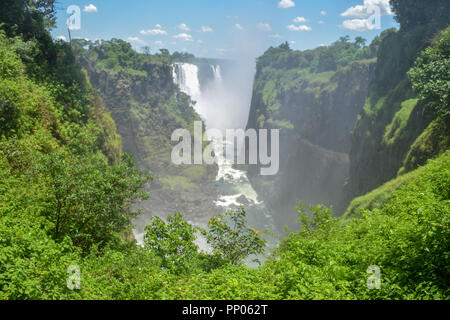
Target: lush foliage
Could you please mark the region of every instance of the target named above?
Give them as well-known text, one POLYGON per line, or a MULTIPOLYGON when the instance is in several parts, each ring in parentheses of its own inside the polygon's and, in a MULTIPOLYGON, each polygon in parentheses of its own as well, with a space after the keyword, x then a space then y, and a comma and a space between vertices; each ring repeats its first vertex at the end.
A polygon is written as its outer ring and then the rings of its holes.
POLYGON ((396 20, 401 24, 402 28, 409 28, 415 26, 434 22, 439 23, 443 22, 448 23, 449 9, 448 2, 445 0, 430 0, 426 1, 404 0, 390 0, 391 7, 395 14, 396 20))
POLYGON ((132 218, 137 214, 132 207, 133 200, 144 197, 140 190, 149 178, 134 168, 134 162, 127 156, 121 156, 121 144, 115 125, 75 59, 70 46, 52 41, 42 22, 52 18, 53 1, 17 1, 16 5, 2 11, 2 26, 6 31, 0 30, 0 109, 2 113, 0 120, 0 282, 0 297, 12 299, 57 299, 69 292, 65 284, 67 268, 74 262, 80 265, 81 257, 88 254, 94 246, 98 250, 119 246, 130 232, 132 218), (31 25, 21 25, 21 19, 29 19, 31 25))
MULTIPOLYGON (((132 209, 134 201, 147 197, 140 190, 150 178, 135 168, 132 160, 121 152, 121 142, 112 119, 76 61, 72 50, 82 50, 80 46, 53 42, 45 28, 53 18, 54 1, 5 1, 9 4, 0 11, 0 21, 4 22, 0 36, 0 299, 450 299, 450 240, 450 150, 416 170, 381 188, 380 195, 357 200, 354 217, 333 218, 331 208, 300 205, 297 209, 301 230, 290 232, 270 258, 259 268, 248 268, 241 262, 250 255, 262 253, 264 241, 260 233, 247 227, 243 209, 212 219, 204 233, 213 253, 200 252, 195 242, 197 229, 177 214, 164 221, 156 217, 147 228, 144 247, 137 246, 130 233, 132 219, 138 212, 132 209), (381 289, 371 289, 366 286, 371 265, 381 270, 381 289), (67 273, 72 265, 79 270, 80 287, 70 289, 67 284, 74 274, 67 273)), ((342 39, 331 48, 320 49, 309 58, 311 52, 293 53, 286 44, 269 51, 265 59, 276 51, 273 68, 279 63, 301 65, 293 74, 303 73, 314 82, 328 82, 339 67, 341 73, 352 59, 372 56, 371 48, 364 47, 361 38, 350 44, 347 39, 342 39), (313 62, 310 70, 303 60, 313 62)), ((449 76, 444 67, 449 45, 444 40, 423 54, 410 74, 424 102, 433 103, 440 115, 448 109, 448 98, 443 89, 449 76), (433 64, 437 66, 436 79, 429 69, 433 64)), ((167 64, 168 53, 163 51, 159 57, 146 57, 134 54, 128 45, 120 41, 87 45, 93 46, 87 53, 105 70, 140 77, 145 65, 167 64)), ((405 118, 412 107, 411 100, 404 100, 405 111, 398 113, 389 130, 382 130, 390 138, 404 127, 405 118)), ((264 100, 274 102, 274 82, 264 89, 264 100)), ((176 101, 162 107, 177 115, 176 101)))
POLYGON ((349 36, 344 36, 329 46, 323 46, 313 50, 297 51, 290 49, 289 44, 285 42, 276 48, 272 47, 267 50, 264 55, 258 58, 257 64, 257 68, 268 67, 276 69, 307 69, 312 73, 319 73, 329 71, 335 71, 339 68, 346 67, 351 61, 367 59, 375 57, 377 45, 380 41, 380 37, 376 37, 369 47, 365 45, 366 39, 357 36, 352 43, 349 36))
POLYGON ((427 48, 416 61, 414 67, 410 70, 408 74, 411 80, 413 88, 418 94, 422 102, 430 105, 436 113, 447 118, 450 114, 450 99, 449 95, 450 89, 450 28, 447 28, 438 38, 437 43, 432 47, 427 48))
POLYGON ((245 212, 243 208, 241 208, 235 211, 227 212, 224 216, 220 215, 211 219, 208 225, 209 226, 209 230, 207 234, 205 233, 209 245, 215 250, 214 254, 218 256, 225 261, 237 265, 244 259, 251 255, 263 253, 266 242, 261 236, 259 231, 252 228, 248 228, 245 219, 245 212))
MULTIPOLYGON (((302 227, 299 232, 290 232, 282 242, 274 257, 267 260, 263 266, 253 269, 240 265, 227 264, 208 269, 198 259, 197 267, 182 273, 159 269, 151 264, 160 265, 161 258, 160 254, 155 255, 153 250, 134 249, 130 251, 109 253, 101 258, 90 260, 83 278, 84 286, 79 293, 86 297, 111 297, 171 299, 449 299, 449 245, 450 209, 449 205, 450 187, 450 151, 421 169, 409 179, 405 179, 392 190, 389 198, 378 209, 362 211, 360 216, 347 219, 332 217, 330 209, 322 206, 312 207, 301 204, 297 209, 302 227), (370 289, 367 284, 373 274, 368 272, 373 265, 380 269, 380 289, 370 289), (99 280, 107 290, 100 290, 99 280)), ((192 236, 192 229, 178 217, 176 224, 179 228, 175 231, 172 244, 178 244, 179 231, 186 230, 192 236)))
POLYGON ((390 29, 386 31, 377 51, 377 62, 369 89, 369 93, 362 112, 352 131, 352 149, 350 153, 350 175, 347 187, 349 196, 348 200, 365 194, 394 178, 399 174, 405 173, 425 164, 427 159, 434 157, 446 150, 449 131, 441 120, 437 119, 437 109, 448 109, 448 100, 446 108, 443 104, 447 95, 444 91, 448 85, 447 62, 436 46, 440 41, 441 30, 448 27, 448 15, 450 8, 449 1, 428 1, 399 0, 391 1, 396 17, 401 23, 400 30, 390 29), (413 90, 413 85, 419 90, 429 90, 433 86, 443 94, 431 103, 420 97, 421 93, 413 90), (419 100, 413 107, 413 100, 419 100), (408 78, 408 70, 413 69, 408 78), (425 57, 421 54, 426 49, 425 57))
POLYGON ((162 267, 177 272, 182 272, 188 270, 195 260, 198 252, 198 246, 193 242, 196 238, 195 229, 183 219, 181 214, 178 213, 173 216, 168 217, 167 223, 158 217, 153 217, 151 223, 146 227, 145 242, 145 247, 149 250, 153 252, 162 259, 162 267))
POLYGON ((281 266, 279 272, 287 274, 298 269, 304 277, 287 278, 282 286, 287 296, 299 298, 338 298, 359 299, 370 298, 393 299, 403 298, 410 299, 445 299, 449 297, 448 286, 448 260, 450 211, 449 202, 450 152, 446 155, 426 166, 415 178, 408 180, 392 193, 389 200, 378 209, 371 211, 363 211, 362 216, 346 220, 331 217, 329 210, 319 207, 310 209, 310 215, 305 215, 306 211, 302 205, 299 209, 304 227, 300 232, 291 234, 281 245, 281 260, 273 264, 281 266), (366 272, 371 265, 377 265, 381 270, 381 290, 371 290, 367 288, 366 281, 369 277, 366 272))

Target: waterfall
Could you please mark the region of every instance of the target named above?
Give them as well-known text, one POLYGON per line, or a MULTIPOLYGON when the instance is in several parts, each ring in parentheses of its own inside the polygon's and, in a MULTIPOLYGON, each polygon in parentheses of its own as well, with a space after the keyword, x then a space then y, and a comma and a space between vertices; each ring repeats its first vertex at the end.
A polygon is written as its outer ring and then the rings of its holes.
POLYGON ((200 83, 198 77, 198 68, 196 65, 187 63, 174 63, 173 68, 173 74, 174 82, 179 86, 181 91, 191 96, 192 100, 197 100, 201 97, 200 83))
MULTIPOLYGON (((174 63, 173 68, 173 80, 179 87, 181 91, 189 95, 197 102, 194 106, 196 111, 204 121, 207 128, 216 128, 222 130, 229 128, 242 127, 235 114, 237 102, 239 97, 222 77, 222 71, 220 65, 209 65, 213 75, 202 92, 198 74, 199 68, 195 65, 187 63, 174 63), (230 100, 230 95, 236 97, 230 100)), ((247 215, 247 221, 250 226, 260 230, 267 230, 276 233, 273 219, 263 202, 259 201, 257 193, 252 187, 245 171, 235 168, 226 159, 224 151, 229 141, 213 139, 211 141, 217 158, 218 172, 216 179, 216 187, 219 195, 214 204, 226 211, 245 204, 247 215)), ((205 249, 205 240, 200 235, 196 241, 200 248, 205 249)), ((276 246, 273 239, 268 242, 270 247, 276 246)), ((206 224, 200 226, 206 228, 206 224)), ((192 225, 196 223, 189 221, 192 225)))
MULTIPOLYGON (((188 63, 175 63, 172 65, 173 71, 173 82, 196 102, 193 107, 203 120, 207 129, 215 128, 223 131, 228 128, 243 128, 242 119, 242 98, 235 86, 230 85, 230 81, 222 77, 222 71, 220 65, 210 65, 211 75, 207 81, 207 85, 201 90, 198 66, 188 63)), ((276 229, 271 215, 262 201, 260 201, 247 176, 246 171, 236 168, 225 158, 225 150, 230 141, 213 139, 211 141, 217 158, 218 172, 212 187, 217 189, 218 198, 213 203, 224 211, 232 210, 241 205, 245 206, 248 225, 259 230, 266 230, 276 234, 276 229)), ((208 252, 211 250, 202 234, 197 234, 196 243, 200 249, 208 252)), ((143 244, 144 233, 139 233, 134 229, 135 237, 139 244, 143 244)), ((188 220, 191 217, 186 217, 189 223, 207 229, 207 225, 201 222, 188 220)), ((275 239, 268 238, 270 248, 275 247, 277 243, 275 239)), ((255 266, 250 257, 246 262, 248 266, 255 266)), ((241 83, 236 80, 232 84, 241 83)))
POLYGON ((214 80, 215 84, 220 85, 222 84, 222 78, 220 65, 212 65, 210 66, 214 75, 214 80))

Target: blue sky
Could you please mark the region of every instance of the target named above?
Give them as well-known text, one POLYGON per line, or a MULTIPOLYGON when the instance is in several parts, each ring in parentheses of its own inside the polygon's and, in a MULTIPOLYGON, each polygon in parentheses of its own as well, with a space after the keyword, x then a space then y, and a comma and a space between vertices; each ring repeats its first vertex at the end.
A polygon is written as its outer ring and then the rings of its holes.
POLYGON ((172 51, 186 51, 202 57, 232 57, 246 51, 254 55, 262 54, 269 46, 276 46, 285 41, 290 42, 293 49, 311 49, 321 45, 328 45, 342 36, 348 35, 352 38, 362 36, 370 41, 384 29, 398 27, 388 6, 389 0, 91 0, 85 1, 57 0, 57 27, 51 32, 54 37, 68 38, 66 21, 68 17, 66 10, 71 5, 77 5, 81 10, 81 29, 71 31, 73 38, 86 38, 92 40, 118 38, 129 41, 138 50, 147 44, 154 53, 163 47, 172 51), (380 25, 375 25, 375 20, 371 20, 372 13, 380 13, 380 25))

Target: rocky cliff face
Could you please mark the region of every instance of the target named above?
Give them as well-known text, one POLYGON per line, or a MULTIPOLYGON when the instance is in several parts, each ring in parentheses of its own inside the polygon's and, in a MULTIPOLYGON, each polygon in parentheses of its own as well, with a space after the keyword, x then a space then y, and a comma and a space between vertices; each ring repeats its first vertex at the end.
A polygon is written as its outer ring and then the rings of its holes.
MULTIPOLYGON (((388 181, 425 164, 429 159, 437 156, 450 147, 450 127, 448 119, 433 111, 433 105, 447 100, 426 102, 414 92, 407 73, 427 46, 436 46, 439 41, 443 62, 448 55, 447 44, 448 34, 439 32, 445 25, 434 22, 399 30, 391 29, 384 31, 373 43, 377 58, 355 61, 335 72, 317 72, 321 69, 320 56, 332 66, 338 54, 328 55, 319 49, 304 52, 300 58, 285 48, 277 48, 259 58, 248 128, 281 128, 280 145, 280 171, 277 176, 269 177, 259 176, 259 166, 250 166, 249 175, 254 186, 272 211, 279 227, 285 224, 291 225, 295 218, 294 206, 298 200, 333 205, 335 214, 342 214, 352 199, 367 193, 388 181), (299 67, 298 63, 314 55, 319 56, 319 67, 299 67)), ((313 65, 314 58, 308 62, 313 65)), ((440 77, 446 77, 441 71, 440 77)))
POLYGON ((134 155, 140 167, 149 170, 154 179, 149 187, 150 199, 138 204, 144 211, 144 215, 140 216, 137 222, 138 228, 148 224, 149 219, 153 214, 164 218, 177 212, 182 212, 186 218, 192 221, 203 221, 216 212, 217 208, 213 202, 216 198, 215 188, 211 187, 217 174, 217 166, 198 165, 192 166, 174 166, 171 161, 171 155, 173 144, 170 139, 173 131, 182 128, 192 130, 194 121, 201 121, 192 107, 190 97, 179 91, 172 78, 172 67, 167 64, 147 64, 143 70, 147 75, 134 75, 122 72, 115 73, 98 67, 96 63, 85 57, 79 57, 80 62, 87 71, 91 83, 100 93, 117 126, 118 133, 122 136, 124 152, 134 155))
POLYGON ((420 102, 413 91, 407 73, 422 50, 430 44, 430 40, 440 27, 432 25, 425 25, 405 30, 387 30, 378 50, 378 60, 373 79, 370 85, 368 98, 352 133, 352 145, 350 155, 350 169, 349 182, 346 187, 346 198, 347 202, 374 189, 401 174, 425 164, 427 159, 437 154, 438 150, 446 148, 437 146, 448 142, 441 143, 433 128, 440 127, 439 131, 442 137, 446 137, 446 126, 435 122, 436 115, 420 102), (421 144, 416 141, 429 126, 433 127, 428 130, 430 137, 426 142, 423 136, 421 144), (419 145, 438 144, 427 151, 419 152, 419 145))
POLYGON ((289 69, 277 78, 265 76, 264 66, 260 66, 257 71, 249 120, 247 128, 280 128, 280 169, 277 176, 259 176, 259 166, 249 166, 249 176, 253 185, 272 212, 277 226, 281 229, 286 225, 293 227, 296 217, 294 207, 300 200, 313 204, 333 205, 338 212, 343 212, 342 202, 344 185, 349 172, 349 162, 348 155, 351 145, 351 131, 364 104, 376 61, 374 59, 354 62, 336 72, 326 72, 315 74, 307 74, 301 73, 286 80, 284 75, 289 74, 289 69))

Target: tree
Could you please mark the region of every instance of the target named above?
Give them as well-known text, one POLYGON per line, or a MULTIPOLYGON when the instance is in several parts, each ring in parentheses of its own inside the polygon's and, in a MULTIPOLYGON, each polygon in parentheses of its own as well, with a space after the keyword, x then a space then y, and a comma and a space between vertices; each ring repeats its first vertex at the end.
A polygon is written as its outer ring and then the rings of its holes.
POLYGON ((46 18, 54 23, 55 21, 56 10, 55 7, 55 0, 30 0, 29 3, 30 7, 34 8, 42 12, 42 13, 46 18))
POLYGON ((450 28, 447 28, 441 35, 437 43, 432 47, 427 48, 416 61, 414 67, 407 73, 410 79, 414 90, 419 96, 421 101, 429 106, 439 115, 446 117, 450 116, 450 99, 449 95, 450 89, 450 28))
POLYGON ((278 48, 289 51, 291 50, 290 47, 289 43, 287 41, 281 44, 280 45, 278 48))
POLYGON ((348 35, 341 37, 339 39, 340 42, 347 43, 350 41, 350 36, 348 35))
POLYGON ((195 235, 197 229, 184 220, 180 212, 167 218, 167 223, 158 217, 152 217, 151 222, 145 229, 146 233, 144 238, 145 248, 154 253, 161 259, 163 267, 177 273, 188 271, 193 264, 198 253, 198 246, 194 243, 195 235))
POLYGON ((27 38, 43 32, 44 27, 53 27, 55 22, 55 0, 3 0, 1 4, 0 17, 0 23, 5 23, 4 27, 9 35, 13 35, 17 33, 25 34, 27 38))
POLYGON ((143 48, 142 46, 142 51, 145 55, 149 56, 151 53, 151 48, 148 46, 144 46, 143 48))
POLYGON ((77 156, 61 151, 38 157, 38 161, 35 169, 42 177, 44 200, 46 204, 43 214, 52 224, 52 236, 57 241, 61 241, 65 236, 69 236, 76 245, 87 251, 95 244, 102 247, 112 240, 121 232, 130 231, 132 218, 136 217, 138 213, 132 210, 131 202, 137 199, 148 197, 145 193, 139 191, 150 178, 143 176, 141 171, 134 168, 134 163, 130 156, 125 156, 120 164, 109 166, 102 155, 81 155, 77 156))
POLYGON ((267 241, 262 238, 260 231, 247 227, 247 223, 245 218, 246 214, 242 207, 237 210, 227 212, 225 216, 221 215, 212 218, 209 222, 209 230, 206 234, 208 244, 215 250, 215 255, 219 256, 226 262, 236 265, 240 264, 242 260, 251 255, 262 254, 267 241))
POLYGON ((161 55, 166 56, 170 56, 170 53, 168 49, 159 49, 161 55))
POLYGON ((448 0, 430 0, 426 1, 408 0, 390 0, 391 7, 395 14, 395 18, 398 23, 400 23, 402 29, 414 26, 427 24, 433 22, 446 25, 448 23, 448 19, 450 12, 450 5, 448 0))
POLYGON ((182 52, 182 53, 175 51, 172 55, 172 60, 176 62, 188 62, 196 58, 195 57, 193 54, 191 54, 186 52, 182 52))
POLYGON ((362 37, 358 36, 355 39, 355 40, 354 44, 358 47, 360 48, 365 47, 365 45, 367 41, 367 40, 362 37))

